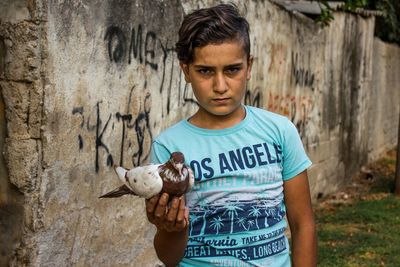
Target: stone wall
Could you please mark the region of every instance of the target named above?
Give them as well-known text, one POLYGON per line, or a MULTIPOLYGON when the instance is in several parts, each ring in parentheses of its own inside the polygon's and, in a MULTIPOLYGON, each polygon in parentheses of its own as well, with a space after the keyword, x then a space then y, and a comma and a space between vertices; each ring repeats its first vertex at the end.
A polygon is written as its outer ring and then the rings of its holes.
MULTIPOLYGON (((184 14, 195 8, 211 5, 219 1, 119 1, 115 0, 67 1, 10 1, 0 0, 0 84, 2 98, 0 102, 0 146, 4 148, 4 159, 0 160, 0 232, 5 241, 1 245, 0 265, 8 261, 15 266, 52 266, 56 265, 99 266, 154 266, 157 261, 152 246, 154 231, 145 218, 143 200, 129 197, 112 200, 98 200, 99 195, 119 185, 111 165, 118 164, 131 167, 148 162, 151 141, 160 131, 194 112, 197 106, 193 95, 180 72, 174 49, 177 31, 184 14)), ((246 9, 251 28, 252 53, 255 59, 245 103, 278 112, 290 118, 296 125, 314 165, 309 172, 313 198, 337 191, 362 164, 377 158, 396 143, 400 96, 399 84, 400 47, 383 43, 373 37, 374 19, 336 12, 331 27, 321 28, 302 15, 289 13, 265 0, 238 2, 241 11, 246 9)))
POLYGON ((41 127, 44 122, 42 116, 44 80, 46 76, 43 66, 43 60, 47 52, 45 24, 43 19, 44 9, 41 4, 33 1, 2 1, 0 3, 0 75, 1 105, 1 140, 2 156, 0 161, 0 235, 2 239, 1 246, 0 265, 3 266, 10 261, 22 266, 33 258, 32 252, 36 249, 37 245, 32 238, 36 232, 43 226, 40 220, 41 201, 40 194, 40 184, 42 167, 41 158, 42 143, 41 136, 41 127))

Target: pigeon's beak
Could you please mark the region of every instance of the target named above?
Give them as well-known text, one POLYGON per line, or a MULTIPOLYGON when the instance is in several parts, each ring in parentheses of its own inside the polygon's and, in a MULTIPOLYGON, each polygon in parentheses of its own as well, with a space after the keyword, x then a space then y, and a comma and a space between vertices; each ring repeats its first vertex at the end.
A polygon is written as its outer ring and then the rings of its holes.
POLYGON ((178 162, 180 163, 178 163, 172 160, 171 159, 171 164, 177 172, 178 172, 181 177, 182 175, 183 163, 178 162))

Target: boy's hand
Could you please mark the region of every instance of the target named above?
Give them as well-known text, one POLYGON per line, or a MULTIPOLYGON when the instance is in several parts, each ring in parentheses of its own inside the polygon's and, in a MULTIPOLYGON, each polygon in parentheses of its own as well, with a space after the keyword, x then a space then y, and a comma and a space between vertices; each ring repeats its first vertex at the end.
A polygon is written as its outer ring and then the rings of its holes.
POLYGON ((169 232, 178 232, 186 229, 189 224, 189 212, 185 205, 185 201, 183 196, 179 198, 176 197, 171 200, 168 205, 169 196, 166 192, 161 195, 157 195, 145 201, 146 205, 146 210, 147 216, 149 221, 156 226, 158 230, 163 230, 169 232))

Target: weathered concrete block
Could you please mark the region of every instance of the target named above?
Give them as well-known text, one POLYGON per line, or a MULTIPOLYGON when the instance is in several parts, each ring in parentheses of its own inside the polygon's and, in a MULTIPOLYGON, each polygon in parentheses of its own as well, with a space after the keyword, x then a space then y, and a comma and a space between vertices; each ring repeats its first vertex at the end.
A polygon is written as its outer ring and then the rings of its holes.
POLYGON ((7 81, 0 81, 1 91, 5 100, 5 108, 6 118, 8 122, 7 125, 7 135, 15 139, 40 138, 40 130, 42 118, 43 96, 43 89, 40 81, 35 81, 31 83, 7 81))
POLYGON ((7 124, 7 136, 12 137, 16 139, 25 139, 29 138, 28 128, 29 128, 28 120, 29 116, 30 96, 30 92, 33 84, 27 83, 15 82, 11 82, 0 81, 0 85, 4 100, 5 104, 5 109, 7 124))
POLYGON ((37 144, 37 140, 30 139, 22 140, 7 138, 5 145, 5 150, 4 154, 6 161, 8 169, 10 182, 14 184, 21 192, 26 193, 30 192, 35 189, 35 187, 37 180, 37 171, 39 166, 39 156, 37 144))
POLYGON ((43 114, 42 115, 43 105, 43 87, 41 81, 34 81, 30 89, 29 94, 29 107, 28 112, 29 116, 28 123, 28 131, 31 138, 40 138, 40 134, 43 114))
POLYGON ((31 82, 38 79, 40 75, 40 66, 41 62, 40 53, 40 37, 41 32, 39 29, 40 26, 34 23, 25 21, 15 24, 5 23, 0 26, 0 34, 4 39, 7 54, 6 54, 4 66, 4 75, 5 79, 16 81, 29 81, 31 82))
POLYGON ((1 35, 0 37, 0 79, 4 79, 5 62, 6 54, 6 45, 3 37, 1 35))
POLYGON ((1 2, 0 17, 2 20, 10 22, 14 24, 18 23, 25 20, 30 20, 31 18, 29 10, 27 6, 27 1, 22 0, 6 1, 2 0, 1 2))

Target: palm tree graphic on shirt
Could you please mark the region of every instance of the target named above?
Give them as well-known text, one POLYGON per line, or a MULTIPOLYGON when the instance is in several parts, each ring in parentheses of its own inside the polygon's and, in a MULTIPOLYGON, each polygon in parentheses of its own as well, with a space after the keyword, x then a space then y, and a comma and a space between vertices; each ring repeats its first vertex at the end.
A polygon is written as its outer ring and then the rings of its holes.
POLYGON ((242 217, 240 218, 238 218, 236 222, 237 224, 245 230, 247 231, 248 229, 245 224, 246 224, 246 218, 242 217))
POLYGON ((250 217, 251 216, 257 217, 255 218, 255 222, 257 229, 259 229, 258 220, 258 218, 261 214, 261 212, 259 208, 255 206, 253 206, 252 205, 251 210, 249 213, 250 217))
POLYGON ((196 234, 200 235, 204 235, 205 233, 207 221, 207 215, 208 215, 212 212, 210 209, 209 203, 197 193, 196 196, 196 201, 198 202, 198 206, 197 206, 193 208, 193 212, 199 214, 203 214, 196 217, 198 217, 202 219, 203 223, 199 233, 196 234))
POLYGON ((277 211, 275 208, 270 208, 269 211, 269 215, 271 215, 272 219, 276 219, 277 211))
POLYGON ((264 225, 266 229, 269 225, 268 222, 268 218, 271 214, 271 206, 269 202, 267 201, 263 201, 263 205, 265 216, 266 214, 265 218, 265 222, 264 225))
POLYGON ((193 223, 194 223, 202 217, 195 215, 197 214, 191 213, 190 214, 190 231, 189 235, 192 236, 193 227, 193 223))
POLYGON ((254 220, 248 220, 247 222, 248 228, 249 230, 252 226, 253 228, 254 223, 255 224, 254 220))
POLYGON ((203 202, 202 204, 201 202, 200 209, 201 209, 203 213, 201 217, 203 221, 202 227, 200 231, 200 235, 204 235, 205 233, 206 226, 207 222, 207 215, 210 214, 211 211, 208 205, 203 202))
POLYGON ((219 231, 224 224, 223 225, 222 220, 220 216, 213 218, 209 227, 213 227, 214 230, 216 230, 216 234, 220 233, 219 232, 219 231))
POLYGON ((227 212, 229 217, 230 217, 231 225, 230 233, 233 233, 233 229, 234 221, 235 216, 238 216, 238 210, 244 211, 243 210, 243 209, 235 205, 232 204, 234 203, 229 203, 225 205, 224 204, 225 212, 221 215, 225 215, 227 212))

